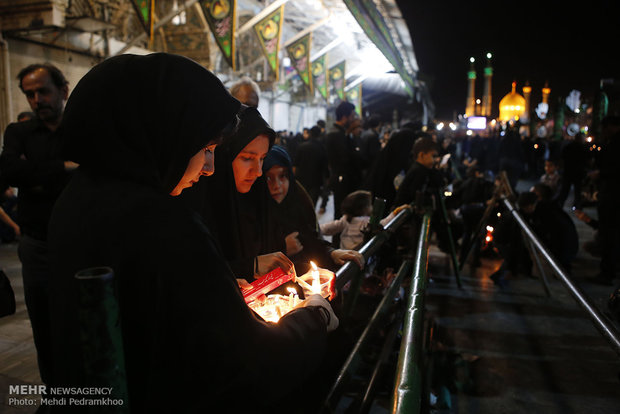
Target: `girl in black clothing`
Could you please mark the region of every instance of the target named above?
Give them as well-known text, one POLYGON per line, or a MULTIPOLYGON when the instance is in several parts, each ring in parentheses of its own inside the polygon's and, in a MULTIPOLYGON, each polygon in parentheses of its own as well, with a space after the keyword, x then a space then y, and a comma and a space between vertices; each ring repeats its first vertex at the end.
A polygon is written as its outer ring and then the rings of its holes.
POLYGON ((269 151, 263 165, 263 169, 271 197, 270 210, 274 215, 280 231, 280 238, 286 239, 287 249, 287 254, 295 264, 298 274, 304 274, 309 268, 309 260, 313 261, 320 267, 327 268, 332 270, 348 261, 353 260, 362 268, 365 260, 361 254, 353 250, 334 249, 320 236, 316 217, 311 199, 304 188, 295 178, 292 172, 292 163, 289 155, 284 148, 276 145, 269 151))

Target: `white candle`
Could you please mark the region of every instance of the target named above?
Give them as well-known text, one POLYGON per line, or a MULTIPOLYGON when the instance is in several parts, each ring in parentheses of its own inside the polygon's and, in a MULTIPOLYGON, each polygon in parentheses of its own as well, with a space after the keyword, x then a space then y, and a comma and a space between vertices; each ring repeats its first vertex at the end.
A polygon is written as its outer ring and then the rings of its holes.
POLYGON ((311 261, 310 263, 312 268, 312 283, 311 287, 313 292, 319 294, 321 293, 320 278, 319 272, 317 267, 315 263, 311 261))

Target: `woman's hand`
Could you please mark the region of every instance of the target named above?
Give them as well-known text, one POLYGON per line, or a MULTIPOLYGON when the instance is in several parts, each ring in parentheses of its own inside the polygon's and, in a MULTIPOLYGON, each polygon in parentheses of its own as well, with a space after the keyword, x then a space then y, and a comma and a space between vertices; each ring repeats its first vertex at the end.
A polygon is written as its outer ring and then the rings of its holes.
POLYGON ((339 321, 331 306, 329 302, 320 295, 318 294, 313 294, 308 297, 297 306, 297 308, 306 307, 317 307, 322 308, 321 314, 323 319, 327 326, 327 332, 331 332, 337 328, 339 324, 339 321))
POLYGON ((397 207, 393 210, 393 214, 396 215, 401 211, 404 209, 408 208, 411 209, 411 206, 408 204, 404 204, 402 205, 397 207))
POLYGON ((279 267, 285 272, 289 272, 293 268, 293 264, 291 260, 285 255, 281 251, 273 253, 257 256, 257 267, 255 270, 255 277, 257 278, 266 274, 275 269, 279 267))
POLYGON ((286 236, 285 240, 286 244, 286 251, 287 255, 291 256, 297 254, 303 250, 303 246, 298 238, 299 232, 293 232, 286 236))
POLYGON ((331 257, 334 262, 338 265, 343 265, 347 261, 354 261, 362 270, 365 264, 365 260, 362 254, 354 250, 349 250, 337 249, 331 252, 331 257))
POLYGON ((236 280, 238 285, 240 289, 245 290, 251 289, 252 287, 252 285, 246 280, 242 278, 237 278, 236 280))

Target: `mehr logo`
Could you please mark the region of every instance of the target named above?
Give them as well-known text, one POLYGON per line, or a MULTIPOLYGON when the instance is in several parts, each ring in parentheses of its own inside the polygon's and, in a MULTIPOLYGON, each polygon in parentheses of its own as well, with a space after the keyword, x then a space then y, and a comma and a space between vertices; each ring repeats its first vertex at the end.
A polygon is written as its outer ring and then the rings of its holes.
POLYGON ((9 394, 13 395, 17 394, 18 395, 24 395, 43 394, 47 394, 47 389, 46 385, 9 385, 9 394))

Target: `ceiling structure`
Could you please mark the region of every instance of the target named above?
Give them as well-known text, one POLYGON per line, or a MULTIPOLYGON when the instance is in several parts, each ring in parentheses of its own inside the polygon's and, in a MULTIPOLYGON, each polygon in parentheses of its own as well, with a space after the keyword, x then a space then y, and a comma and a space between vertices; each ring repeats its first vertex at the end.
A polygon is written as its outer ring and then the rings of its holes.
POLYGON ((308 32, 312 32, 311 60, 327 52, 328 67, 347 61, 345 74, 347 89, 364 81, 364 107, 376 103, 390 104, 390 98, 398 97, 398 105, 413 105, 424 111, 425 115, 432 116, 433 106, 425 84, 417 78, 418 67, 408 29, 395 0, 353 0, 359 4, 367 3, 381 14, 402 65, 401 76, 395 74, 399 70, 379 50, 360 25, 343 0, 237 0, 236 51, 236 67, 234 71, 227 63, 214 40, 198 0, 154 0, 153 37, 149 38, 131 0, 0 0, 0 29, 3 35, 104 59, 120 53, 144 53, 159 51, 182 54, 195 60, 216 73, 225 83, 246 75, 259 82, 262 90, 288 92, 294 99, 317 104, 322 99, 318 93, 311 96, 293 69, 283 64, 277 77, 268 65, 252 27, 268 9, 274 9, 284 4, 284 15, 280 48, 280 62, 287 63, 285 46, 308 32), (409 76, 409 89, 403 80, 402 71, 409 76))

